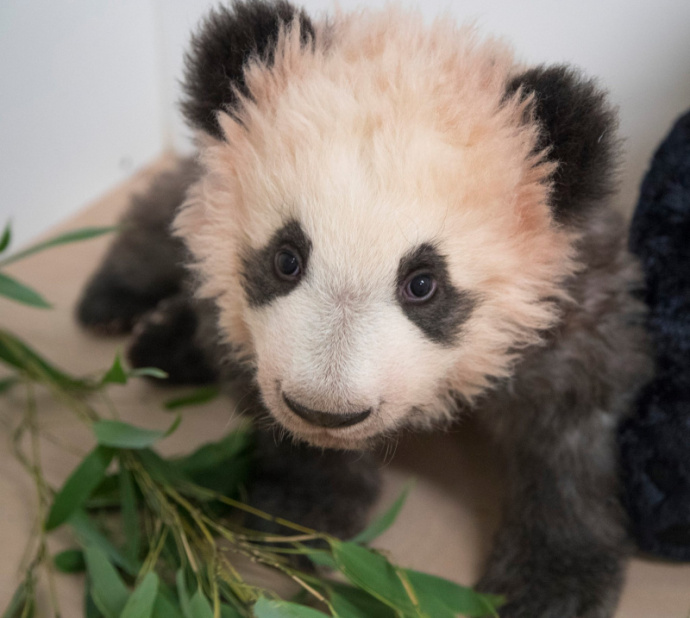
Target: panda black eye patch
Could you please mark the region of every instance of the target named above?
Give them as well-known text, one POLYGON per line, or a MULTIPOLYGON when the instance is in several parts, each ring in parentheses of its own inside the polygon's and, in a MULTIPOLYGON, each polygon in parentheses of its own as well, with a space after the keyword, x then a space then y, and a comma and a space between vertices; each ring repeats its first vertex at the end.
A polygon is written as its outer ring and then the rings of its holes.
POLYGON ((245 250, 243 258, 242 284, 250 306, 260 307, 268 304, 276 298, 287 295, 298 285, 306 270, 312 244, 298 221, 292 219, 276 231, 264 247, 258 249, 252 248, 245 250))
POLYGON ((430 243, 420 245, 401 258, 398 269, 396 288, 397 301, 405 315, 433 342, 446 346, 453 345, 459 336, 463 325, 469 318, 477 303, 477 296, 469 291, 457 289, 452 283, 449 276, 446 258, 430 243))

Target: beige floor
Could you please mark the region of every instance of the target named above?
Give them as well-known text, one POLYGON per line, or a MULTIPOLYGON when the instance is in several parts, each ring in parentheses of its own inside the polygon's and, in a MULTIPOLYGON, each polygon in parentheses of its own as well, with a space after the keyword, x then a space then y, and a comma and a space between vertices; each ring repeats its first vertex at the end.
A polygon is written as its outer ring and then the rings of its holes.
MULTIPOLYGON (((413 475, 419 480, 396 525, 376 543, 390 552, 399 564, 441 575, 465 584, 475 580, 498 519, 497 506, 501 493, 500 477, 492 451, 470 422, 452 434, 409 437, 399 444, 393 462, 383 465, 385 488, 381 509, 394 498, 406 480, 413 475)), ((75 373, 88 373, 107 367, 122 340, 96 339, 79 330, 72 317, 73 305, 86 276, 93 270, 107 243, 105 238, 46 252, 15 265, 9 272, 40 290, 56 307, 50 311, 35 310, 0 300, 0 324, 25 338, 47 356, 75 373)), ((15 413, 11 400, 0 399, 0 531, 0 609, 5 607, 18 580, 18 568, 34 519, 35 498, 31 483, 10 454, 8 427, 15 413)), ((617 618, 688 618, 690 614, 690 567, 633 559, 617 618)), ((182 452, 227 430, 230 419, 228 402, 217 401, 206 406, 186 411, 181 429, 163 444, 165 452, 182 452)), ((126 388, 112 387, 112 395, 123 417, 147 426, 167 426, 171 418, 160 410, 159 402, 172 394, 142 383, 126 388)), ((144 186, 155 171, 170 162, 164 158, 62 226, 61 229, 112 222, 127 204, 128 195, 144 186)), ((88 432, 54 403, 39 401, 42 424, 81 453, 89 449, 88 432)), ((43 463, 50 481, 57 485, 77 462, 77 456, 45 442, 43 463)), ((63 618, 81 616, 82 582, 78 576, 57 576, 63 618)), ((53 548, 69 546, 68 532, 54 533, 53 548)), ((38 616, 49 616, 44 609, 38 616)), ((45 608, 45 589, 41 604, 45 608)))

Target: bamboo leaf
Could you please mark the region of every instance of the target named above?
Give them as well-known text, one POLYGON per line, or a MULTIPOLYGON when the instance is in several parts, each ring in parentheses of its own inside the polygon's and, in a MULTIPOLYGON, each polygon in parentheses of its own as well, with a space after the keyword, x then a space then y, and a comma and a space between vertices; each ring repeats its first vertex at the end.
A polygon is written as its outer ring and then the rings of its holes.
POLYGON ((167 379, 168 375, 166 371, 153 367, 142 367, 130 370, 129 375, 131 377, 151 377, 159 379, 167 379))
POLYGON ((111 366, 101 379, 101 385, 110 384, 126 384, 128 380, 128 374, 124 369, 122 363, 120 354, 118 351, 111 366))
POLYGON ((220 609, 221 618, 243 618, 239 611, 233 607, 229 605, 225 604, 221 604, 220 609))
POLYGON ((138 450, 136 454, 138 458, 144 466, 149 474, 159 483, 167 483, 175 486, 184 483, 189 483, 190 479, 174 466, 174 462, 162 458, 154 451, 148 448, 138 450))
POLYGON ((253 613, 256 618, 325 618, 327 615, 317 610, 301 605, 285 601, 271 600, 265 597, 261 597, 256 603, 253 608, 253 613))
POLYGON ((4 229, 2 236, 0 236, 0 253, 4 252, 8 247, 11 241, 12 232, 11 231, 11 221, 8 221, 4 229))
POLYGON ((105 618, 96 605, 93 599, 93 595, 91 593, 91 583, 87 573, 85 580, 84 609, 84 618, 105 618))
POLYGON ((204 404, 217 398, 220 394, 220 389, 216 386, 204 386, 206 387, 201 387, 183 396, 169 400, 164 403, 164 408, 168 410, 175 410, 179 408, 204 404))
POLYGON ((77 549, 70 549, 58 553, 54 558, 54 562, 56 569, 64 573, 79 573, 85 571, 85 560, 83 552, 77 549))
POLYGON ((121 553, 99 529, 83 510, 77 510, 68 521, 68 523, 74 532, 79 543, 84 547, 96 547, 110 559, 110 561, 120 567, 130 575, 136 575, 138 571, 138 565, 133 561, 121 553))
POLYGON ((157 575, 153 572, 149 572, 128 599, 120 615, 120 618, 152 618, 153 613, 158 593, 159 579, 157 575))
POLYGON ((0 272, 0 295, 23 304, 38 308, 51 308, 52 306, 37 292, 28 286, 5 274, 0 272))
POLYGON ((189 603, 189 618, 213 618, 213 611, 208 601, 201 591, 199 589, 192 597, 189 603))
POLYGON ((0 329, 0 361, 16 369, 26 372, 29 376, 38 381, 50 381, 63 388, 74 390, 92 390, 94 385, 87 381, 73 377, 63 372, 47 361, 26 344, 7 331, 0 329))
POLYGON ((98 548, 93 547, 86 547, 85 554, 87 569, 91 583, 91 592, 95 603, 99 610, 108 618, 119 618, 130 596, 128 590, 105 553, 98 548))
POLYGON ((33 575, 29 574, 26 578, 18 587, 12 597, 9 604, 3 613, 1 618, 30 618, 34 616, 35 602, 33 592, 33 575))
POLYGON ((20 382, 19 378, 15 376, 11 376, 0 380, 0 395, 10 390, 15 385, 20 382))
POLYGON ((396 614, 393 609, 377 600, 377 599, 360 589, 344 585, 334 585, 330 596, 330 600, 338 618, 370 618, 374 616, 378 618, 396 618, 396 614))
POLYGON ((196 484, 213 490, 228 496, 232 496, 247 478, 251 467, 250 454, 253 443, 252 435, 247 431, 238 430, 232 432, 217 442, 205 444, 189 455, 169 462, 177 472, 196 484))
POLYGON ((106 471, 114 455, 113 449, 98 446, 88 454, 68 478, 62 488, 56 495, 45 523, 45 528, 48 532, 61 525, 76 511, 82 507, 91 493, 105 478, 106 471))
POLYGON ((452 617, 458 614, 470 617, 498 616, 497 609, 504 603, 501 596, 480 594, 469 588, 461 586, 448 580, 413 570, 401 569, 414 589, 421 607, 431 616, 438 616, 447 615, 452 617))
POLYGON ((335 570, 338 566, 335 560, 329 552, 324 550, 314 549, 304 546, 303 545, 304 552, 313 564, 335 570))
POLYGON ((100 445, 119 448, 134 449, 143 449, 149 447, 157 441, 172 434, 177 428, 181 421, 181 417, 177 416, 167 431, 140 428, 121 421, 111 420, 101 420, 93 423, 93 429, 97 440, 100 445))
POLYGON ((367 544, 387 530, 394 522, 399 514, 411 490, 414 485, 414 481, 410 481, 406 485, 400 495, 386 512, 380 517, 370 524, 367 528, 351 539, 353 543, 367 544))
POLYGON ((141 533, 137 508, 137 499, 132 474, 121 462, 119 475, 120 483, 121 511, 126 542, 124 551, 127 556, 135 562, 138 558, 140 550, 141 533))
POLYGON ((415 605, 407 592, 394 567, 381 555, 369 549, 354 543, 331 540, 330 542, 337 565, 339 569, 351 583, 365 591, 380 601, 401 612, 408 616, 426 616, 415 605))
POLYGON ((88 510, 102 508, 110 508, 119 507, 121 503, 119 473, 107 475, 101 483, 94 490, 85 504, 85 508, 88 510))
POLYGON ((176 586, 181 608, 185 618, 190 618, 190 600, 185 580, 184 569, 179 569, 176 574, 176 586))
POLYGON ((34 254, 49 248, 65 244, 82 241, 97 237, 118 230, 118 226, 109 226, 107 227, 87 227, 70 231, 31 246, 0 261, 0 267, 4 267, 10 264, 34 254))
POLYGON ((152 614, 153 618, 184 618, 178 607, 176 607, 160 590, 156 598, 152 614))

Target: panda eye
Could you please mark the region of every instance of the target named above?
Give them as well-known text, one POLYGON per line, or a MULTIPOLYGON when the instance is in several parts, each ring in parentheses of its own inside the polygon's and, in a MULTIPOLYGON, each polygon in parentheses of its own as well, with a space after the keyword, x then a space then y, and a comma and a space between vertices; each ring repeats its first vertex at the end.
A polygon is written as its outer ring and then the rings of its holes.
POLYGON ((295 281, 302 274, 302 266, 300 257, 296 252, 289 248, 282 247, 275 255, 274 264, 275 272, 278 277, 287 281, 295 281))
POLYGON ((409 276, 403 286, 402 293, 404 300, 415 303, 425 302, 431 299, 435 294, 437 287, 437 282, 431 274, 427 273, 417 273, 409 276))

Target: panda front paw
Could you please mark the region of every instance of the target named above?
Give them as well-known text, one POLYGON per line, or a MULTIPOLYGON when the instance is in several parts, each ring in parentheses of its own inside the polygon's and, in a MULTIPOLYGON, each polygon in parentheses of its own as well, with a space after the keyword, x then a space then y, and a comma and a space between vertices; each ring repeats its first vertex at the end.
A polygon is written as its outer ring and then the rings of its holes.
POLYGON ((155 309, 146 314, 136 323, 128 351, 128 357, 133 367, 155 367, 168 373, 166 384, 179 384, 196 385, 212 383, 218 379, 217 372, 208 360, 204 352, 196 341, 198 322, 194 309, 186 296, 182 294, 159 302, 155 309))
MULTIPOLYGON (((380 483, 379 472, 369 456, 361 453, 316 448, 284 438, 280 439, 268 431, 258 431, 255 466, 249 486, 249 501, 251 505, 267 513, 306 527, 343 539, 351 538, 365 527, 370 509, 379 495, 380 483)), ((246 525, 257 530, 292 534, 289 529, 254 516, 246 525)))
POLYGON ((97 273, 84 291, 76 309, 76 317, 80 324, 87 329, 99 335, 114 336, 130 332, 137 321, 141 316, 152 309, 159 301, 158 297, 134 290, 123 285, 120 281, 103 274, 97 273))

